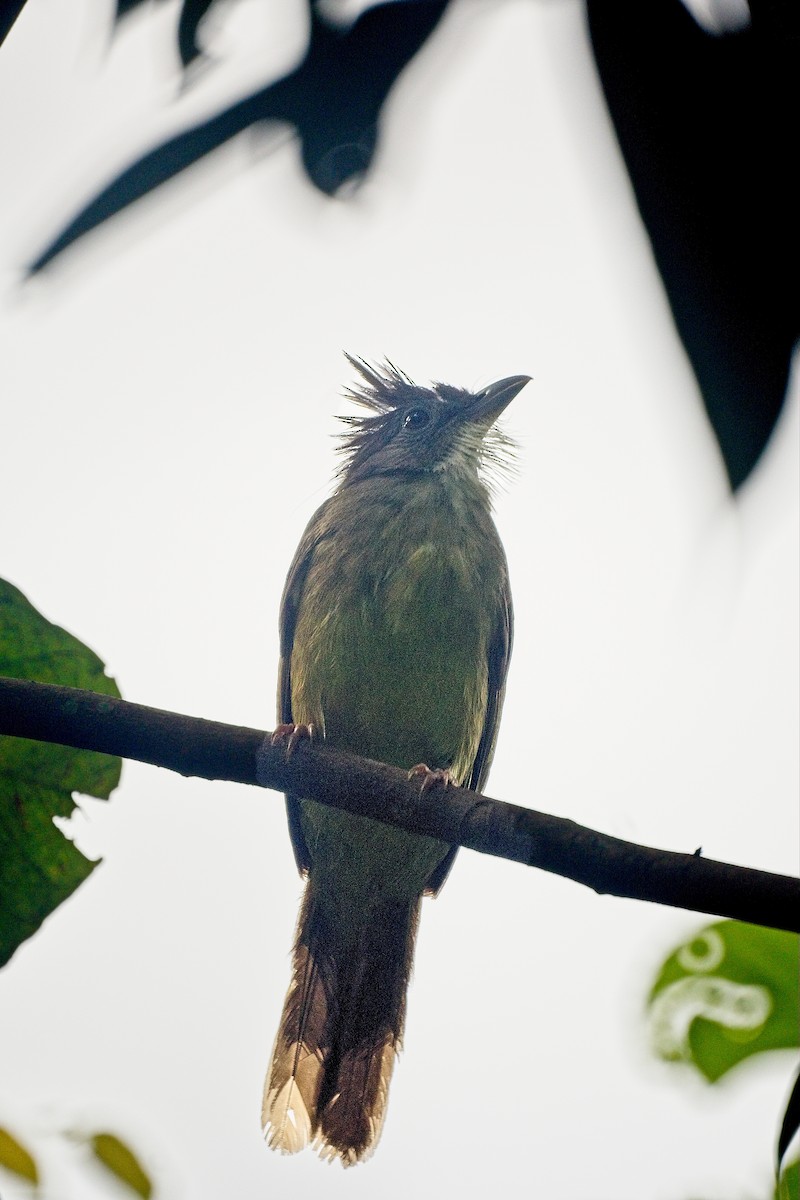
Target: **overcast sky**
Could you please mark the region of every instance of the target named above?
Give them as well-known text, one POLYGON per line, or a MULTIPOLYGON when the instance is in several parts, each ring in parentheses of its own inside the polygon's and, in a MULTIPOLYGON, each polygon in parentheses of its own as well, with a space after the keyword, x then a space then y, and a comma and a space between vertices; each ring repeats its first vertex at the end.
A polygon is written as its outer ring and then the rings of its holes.
MULTIPOLYGON (((509 558, 518 627, 504 720, 488 792, 641 842, 785 872, 797 870, 798 389, 758 470, 735 504, 670 316, 596 83, 578 1, 461 0, 392 93, 374 174, 353 197, 329 201, 309 188, 285 134, 245 137, 70 255, 64 266, 20 292, 18 270, 96 187, 158 137, 288 68, 302 51, 305 29, 293 2, 231 5, 207 34, 221 63, 181 97, 169 42, 176 7, 162 4, 129 21, 108 52, 110 8, 90 0, 30 0, 0 54, 0 218, 1 570, 43 613, 97 650, 129 700, 235 723, 273 726, 279 598, 288 564, 307 520, 330 488, 341 390, 352 378, 340 351, 390 358, 415 378, 477 387, 514 372, 533 375, 505 422, 520 444, 518 477, 499 498, 495 515, 509 558)), ((47 1200, 112 1196, 58 1137, 63 1129, 110 1127, 133 1142, 169 1200, 349 1197, 529 1196, 558 1200, 731 1200, 769 1195, 773 1145, 794 1062, 786 1053, 740 1068, 713 1089, 650 1056, 642 1002, 662 958, 706 918, 596 895, 552 876, 462 851, 441 898, 424 904, 404 1052, 396 1070, 383 1138, 374 1159, 352 1171, 268 1152, 259 1132, 260 1092, 287 982, 299 890, 280 796, 194 780, 131 762, 111 803, 84 802, 78 841, 104 863, 0 977, 0 1121, 23 1136, 49 1168, 47 1200)))

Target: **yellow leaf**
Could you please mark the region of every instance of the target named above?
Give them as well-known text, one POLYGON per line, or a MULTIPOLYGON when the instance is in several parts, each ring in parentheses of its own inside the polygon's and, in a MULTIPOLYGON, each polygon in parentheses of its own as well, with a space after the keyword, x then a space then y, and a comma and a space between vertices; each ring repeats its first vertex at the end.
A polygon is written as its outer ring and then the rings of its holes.
POLYGON ((152 1182, 129 1147, 113 1134, 106 1132, 91 1135, 90 1144, 97 1159, 120 1180, 144 1200, 149 1200, 153 1191, 152 1182))
POLYGON ((32 1156, 7 1130, 0 1128, 0 1166, 29 1181, 34 1185, 38 1184, 38 1172, 36 1164, 32 1156))

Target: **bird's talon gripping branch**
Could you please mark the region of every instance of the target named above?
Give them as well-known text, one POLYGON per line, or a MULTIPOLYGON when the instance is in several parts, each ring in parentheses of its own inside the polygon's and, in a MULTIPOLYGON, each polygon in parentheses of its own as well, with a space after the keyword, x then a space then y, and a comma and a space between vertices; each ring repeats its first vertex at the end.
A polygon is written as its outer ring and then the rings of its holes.
POLYGON ((285 723, 277 726, 272 735, 270 741, 272 746, 285 746, 287 759, 291 756, 299 742, 304 739, 313 742, 315 737, 315 728, 313 724, 293 723, 285 723))
POLYGON ((418 763, 408 773, 408 779, 421 779, 420 790, 420 796, 435 787, 447 788, 452 781, 450 773, 447 769, 433 769, 424 763, 418 763))

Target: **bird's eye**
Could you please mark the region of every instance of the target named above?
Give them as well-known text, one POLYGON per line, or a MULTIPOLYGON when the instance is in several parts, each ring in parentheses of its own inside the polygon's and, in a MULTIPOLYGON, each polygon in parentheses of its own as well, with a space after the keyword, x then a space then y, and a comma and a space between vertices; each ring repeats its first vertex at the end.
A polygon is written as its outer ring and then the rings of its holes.
POLYGON ((425 408, 413 408, 406 413, 403 422, 403 427, 407 429, 419 429, 427 425, 431 419, 430 414, 425 408))

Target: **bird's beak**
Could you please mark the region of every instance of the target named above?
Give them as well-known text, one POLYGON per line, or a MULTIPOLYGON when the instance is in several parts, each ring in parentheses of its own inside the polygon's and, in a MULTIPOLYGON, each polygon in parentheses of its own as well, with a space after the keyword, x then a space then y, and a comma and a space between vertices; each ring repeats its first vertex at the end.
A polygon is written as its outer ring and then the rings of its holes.
POLYGON ((500 380, 477 393, 473 403, 469 406, 468 419, 472 421, 478 421, 487 428, 499 417, 508 405, 532 378, 526 375, 515 375, 500 380))

